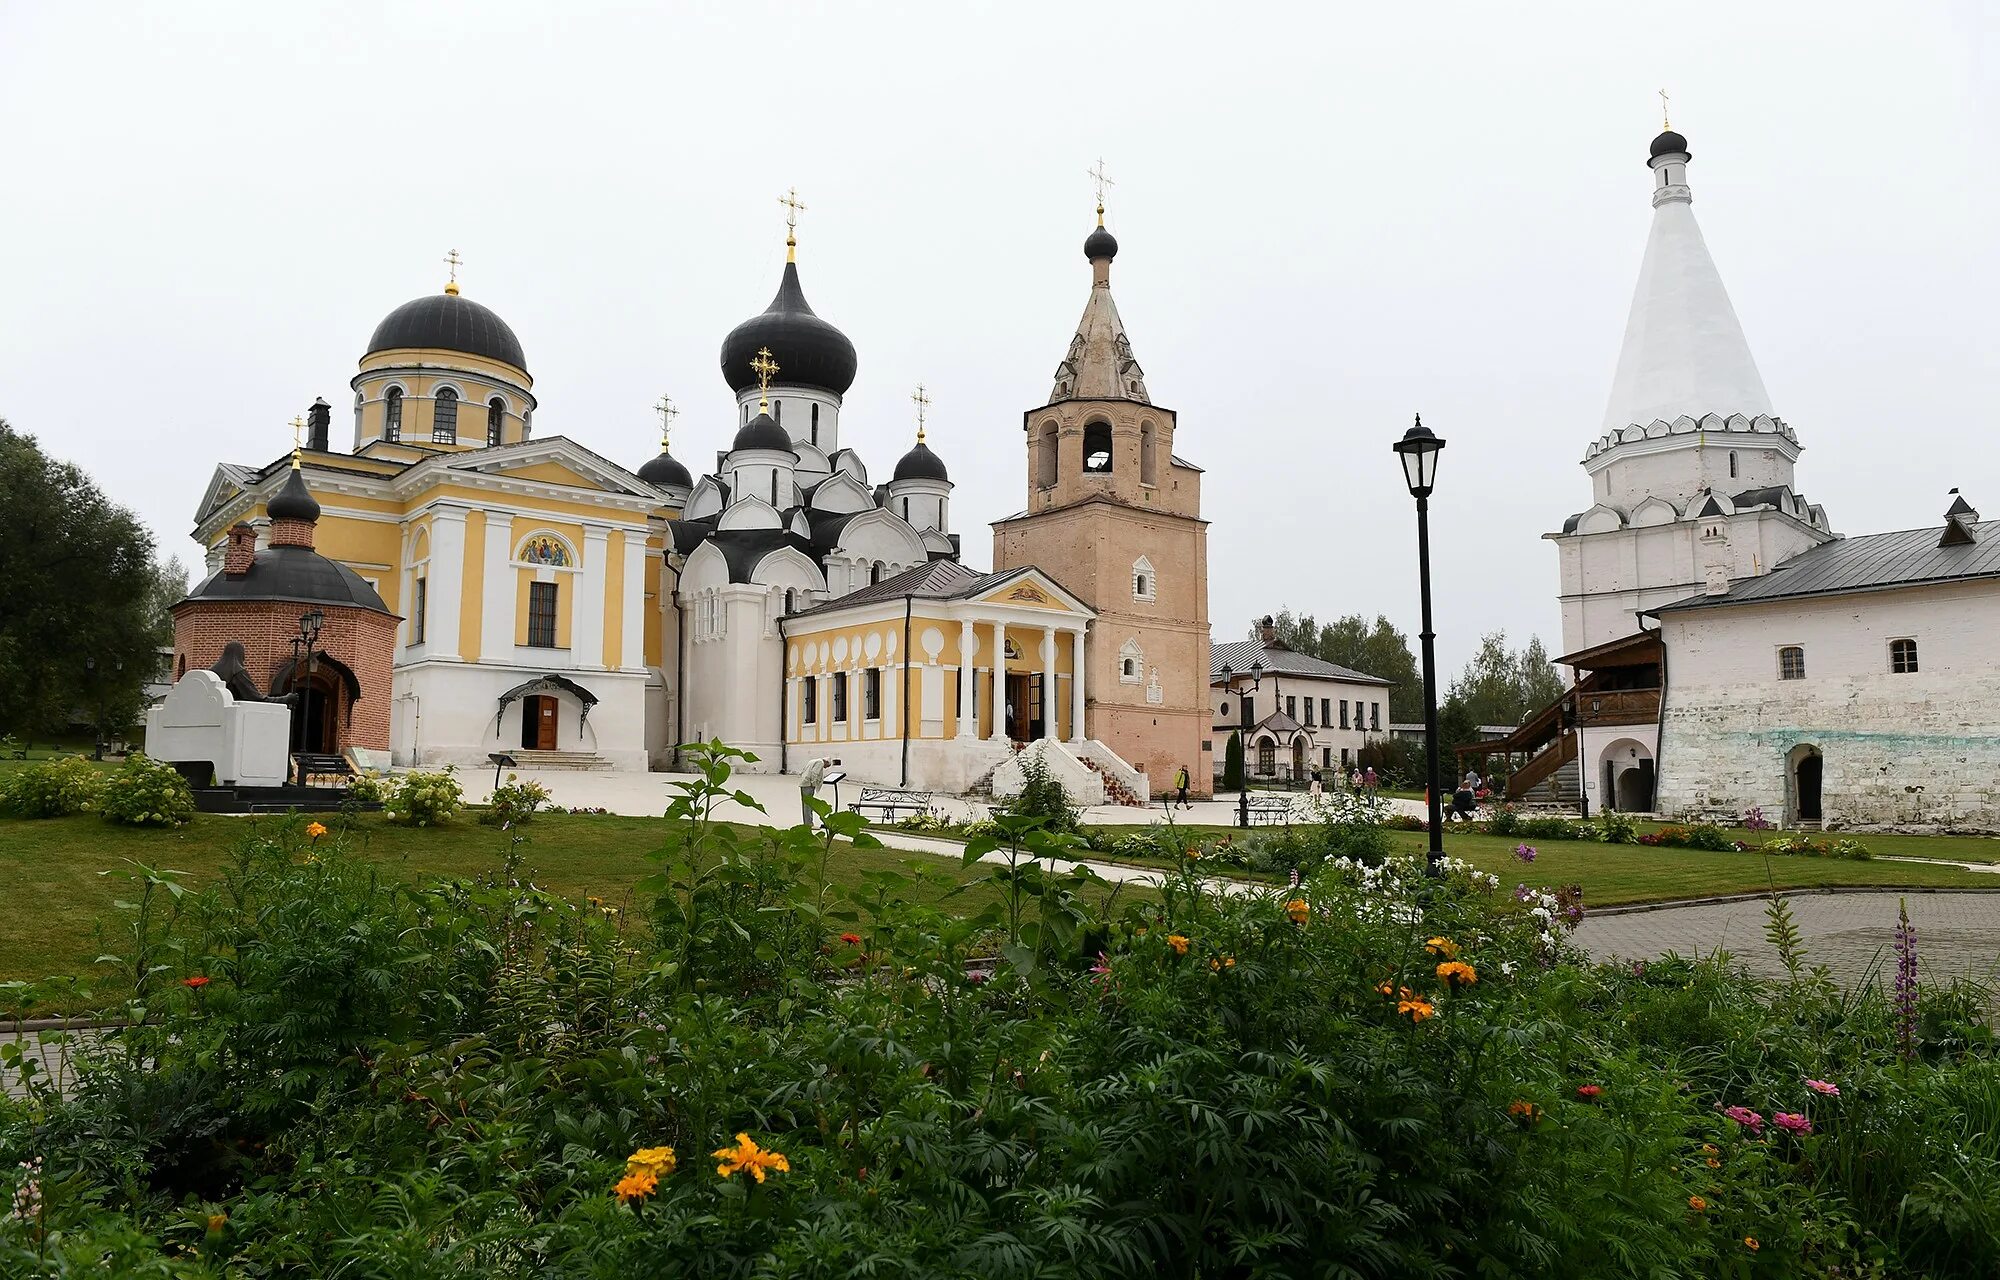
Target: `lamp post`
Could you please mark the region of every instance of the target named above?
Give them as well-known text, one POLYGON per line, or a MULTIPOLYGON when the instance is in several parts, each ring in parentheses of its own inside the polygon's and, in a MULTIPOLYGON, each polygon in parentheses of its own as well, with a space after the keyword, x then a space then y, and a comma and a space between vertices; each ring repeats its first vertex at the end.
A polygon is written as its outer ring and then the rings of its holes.
POLYGON ((298 634, 290 641, 295 648, 294 687, 299 693, 297 712, 297 753, 304 754, 306 720, 311 691, 310 680, 314 667, 313 659, 325 618, 323 611, 314 608, 300 617, 298 634))
MULTIPOLYGON (((1250 700, 1233 686, 1234 670, 1226 663, 1221 670, 1226 690, 1236 694, 1239 705, 1239 740, 1241 744, 1242 772, 1240 776, 1238 826, 1247 830, 1249 826, 1248 799, 1250 734, 1253 727, 1251 719, 1252 708, 1250 700)), ((1261 685, 1262 661, 1253 661, 1249 673, 1253 681, 1250 692, 1253 696, 1261 685)))
POLYGON ((1399 455, 1407 486, 1416 501, 1420 574, 1422 668, 1425 702, 1427 792, 1429 844, 1427 856, 1429 874, 1442 875, 1442 816, 1437 684, 1432 613, 1428 517, 1428 502, 1434 486, 1438 455, 1446 443, 1423 426, 1419 414, 1413 426, 1392 448, 1399 455))

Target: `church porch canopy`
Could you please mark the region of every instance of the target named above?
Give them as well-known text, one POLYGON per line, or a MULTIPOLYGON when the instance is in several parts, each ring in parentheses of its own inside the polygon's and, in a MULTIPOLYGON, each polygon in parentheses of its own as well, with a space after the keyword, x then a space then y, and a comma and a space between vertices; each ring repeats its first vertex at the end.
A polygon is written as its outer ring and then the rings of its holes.
POLYGON ((555 674, 545 674, 515 686, 499 696, 496 714, 495 730, 497 734, 506 709, 510 703, 525 696, 565 692, 576 698, 582 709, 578 727, 588 719, 589 713, 599 700, 595 694, 569 678, 555 674))

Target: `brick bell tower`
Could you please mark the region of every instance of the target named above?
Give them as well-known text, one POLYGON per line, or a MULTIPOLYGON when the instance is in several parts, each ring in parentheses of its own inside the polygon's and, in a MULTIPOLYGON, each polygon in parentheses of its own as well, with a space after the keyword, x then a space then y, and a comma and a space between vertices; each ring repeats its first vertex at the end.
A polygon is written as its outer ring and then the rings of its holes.
POLYGON ((1206 522, 1200 516, 1200 469, 1175 456, 1176 414, 1152 402, 1111 293, 1108 276, 1119 244, 1105 228, 1101 166, 1097 226, 1083 244, 1093 281, 1083 316, 1056 373, 1049 403, 1024 413, 1028 475, 1026 511, 994 524, 995 571, 1032 564, 1049 573, 1098 612, 1086 641, 1087 734, 1145 773, 1154 795, 1169 788, 1178 769, 1187 767, 1194 794, 1212 792, 1209 689, 1210 643, 1206 576, 1206 522))

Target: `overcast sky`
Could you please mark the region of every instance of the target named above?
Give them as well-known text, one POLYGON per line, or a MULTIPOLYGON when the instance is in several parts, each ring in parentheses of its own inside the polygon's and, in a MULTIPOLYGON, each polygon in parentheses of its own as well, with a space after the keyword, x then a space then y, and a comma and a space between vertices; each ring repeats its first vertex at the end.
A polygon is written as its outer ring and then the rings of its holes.
POLYGON ((376 322, 394 306, 443 285, 447 249, 464 253, 463 289, 513 325, 537 383, 537 435, 564 434, 634 468, 656 450, 659 395, 682 405, 675 452, 703 471, 734 429, 717 350, 727 330, 768 303, 784 261, 781 191, 800 190, 800 267, 811 304, 855 341, 861 361, 842 426, 879 480, 912 439, 912 385, 933 395, 931 440, 959 484, 952 509, 972 565, 990 564, 988 523, 1026 504, 1022 411, 1043 403, 1087 296, 1092 162, 1102 155, 1114 180, 1108 222, 1122 244, 1112 284, 1153 397, 1179 413, 1178 453, 1204 468, 1214 637, 1236 640, 1263 610, 1382 613, 1417 631, 1413 510, 1388 448, 1416 412, 1449 441, 1433 506, 1441 662, 1453 672, 1489 628, 1560 643, 1555 549, 1539 538, 1591 501, 1579 458, 1598 429, 1651 212, 1645 159, 1664 87, 1691 146, 1694 205, 1779 412, 1804 442, 1798 485, 1847 534, 1937 523, 1951 485, 1999 516, 1994 135, 2000 131, 2000 37, 1981 3, 1236 5, 940 4, 64 4, 0 3, 0 415, 87 470, 185 557, 194 507, 216 461, 266 463, 290 447, 289 420, 320 394, 335 405, 335 445, 351 446, 348 380, 376 322))

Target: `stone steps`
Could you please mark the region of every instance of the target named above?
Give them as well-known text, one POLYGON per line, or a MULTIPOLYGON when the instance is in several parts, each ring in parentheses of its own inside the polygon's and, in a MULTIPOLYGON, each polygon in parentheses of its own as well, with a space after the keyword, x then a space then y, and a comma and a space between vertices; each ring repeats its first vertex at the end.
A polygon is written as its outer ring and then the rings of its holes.
POLYGON ((1140 800, 1121 782, 1104 772, 1097 762, 1086 756, 1078 756, 1079 760, 1086 768, 1099 775, 1105 789, 1107 802, 1127 807, 1146 807, 1144 802, 1140 800))
POLYGON ((515 767, 526 770, 603 771, 611 769, 611 764, 593 751, 516 749, 505 753, 515 761, 515 767))

